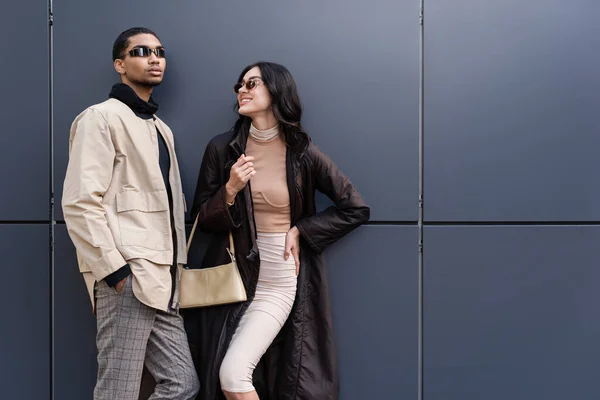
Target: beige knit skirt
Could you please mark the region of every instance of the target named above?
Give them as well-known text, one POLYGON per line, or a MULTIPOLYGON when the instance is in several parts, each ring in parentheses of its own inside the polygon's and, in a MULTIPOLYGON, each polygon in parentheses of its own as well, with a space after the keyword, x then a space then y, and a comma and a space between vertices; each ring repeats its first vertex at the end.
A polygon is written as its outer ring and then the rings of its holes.
POLYGON ((284 256, 286 233, 258 233, 257 242, 260 254, 260 271, 255 296, 242 318, 230 344, 220 369, 220 380, 222 390, 234 393, 246 393, 254 390, 252 382, 252 374, 257 364, 283 326, 291 311, 295 299, 297 282, 294 256, 285 261, 284 256))

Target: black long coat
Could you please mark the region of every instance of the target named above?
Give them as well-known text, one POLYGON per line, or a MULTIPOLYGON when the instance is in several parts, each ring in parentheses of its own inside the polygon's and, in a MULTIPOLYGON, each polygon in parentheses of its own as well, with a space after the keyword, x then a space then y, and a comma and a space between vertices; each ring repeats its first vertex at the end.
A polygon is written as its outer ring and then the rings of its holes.
MULTIPOLYGON (((370 209, 350 181, 323 152, 311 143, 303 155, 287 151, 286 164, 292 226, 296 226, 301 233, 300 248, 300 269, 295 303, 287 322, 254 371, 253 381, 261 400, 338 400, 338 373, 327 271, 321 255, 324 249, 369 219, 370 209), (315 189, 330 197, 336 205, 316 214, 315 189)), ((202 162, 192 209, 192 217, 200 216, 198 226, 201 231, 213 234, 202 263, 206 268, 227 262, 228 231, 233 232, 238 265, 248 297, 248 302, 200 309, 188 309, 183 312, 190 345, 202 387, 198 400, 224 400, 219 381, 219 369, 233 334, 241 318, 254 296, 259 273, 259 259, 251 195, 249 184, 238 194, 232 207, 226 205, 225 184, 228 180, 230 167, 245 151, 247 136, 231 131, 215 137, 208 143, 202 162)))

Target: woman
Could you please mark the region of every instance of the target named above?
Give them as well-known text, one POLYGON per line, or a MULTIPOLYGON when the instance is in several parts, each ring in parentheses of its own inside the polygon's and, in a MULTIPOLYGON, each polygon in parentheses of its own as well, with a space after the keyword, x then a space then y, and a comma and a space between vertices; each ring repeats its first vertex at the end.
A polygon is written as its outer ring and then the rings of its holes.
POLYGON ((325 248, 368 220, 369 209, 356 189, 328 157, 311 142, 301 125, 302 109, 294 80, 286 68, 275 63, 260 62, 244 68, 234 89, 237 94, 239 118, 233 130, 213 138, 206 148, 199 175, 192 212, 199 219, 198 226, 202 231, 215 234, 202 263, 208 267, 227 262, 228 231, 233 233, 238 264, 249 300, 244 303, 186 311, 190 344, 195 356, 202 385, 200 399, 221 399, 224 393, 227 400, 286 399, 338 399, 338 381, 327 274, 321 255, 325 248), (317 214, 315 208, 315 188, 324 193, 336 204, 317 214))

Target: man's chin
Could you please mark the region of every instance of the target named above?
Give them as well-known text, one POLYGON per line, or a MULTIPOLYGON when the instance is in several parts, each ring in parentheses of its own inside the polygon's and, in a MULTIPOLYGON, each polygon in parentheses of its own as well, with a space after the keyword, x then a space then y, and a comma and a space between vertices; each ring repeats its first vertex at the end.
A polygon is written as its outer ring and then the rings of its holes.
POLYGON ((150 80, 146 82, 147 85, 151 87, 155 87, 160 85, 162 83, 162 79, 158 80, 150 80))
POLYGON ((162 82, 162 78, 160 79, 151 79, 135 82, 137 84, 141 86, 150 87, 154 87, 159 86, 162 82))

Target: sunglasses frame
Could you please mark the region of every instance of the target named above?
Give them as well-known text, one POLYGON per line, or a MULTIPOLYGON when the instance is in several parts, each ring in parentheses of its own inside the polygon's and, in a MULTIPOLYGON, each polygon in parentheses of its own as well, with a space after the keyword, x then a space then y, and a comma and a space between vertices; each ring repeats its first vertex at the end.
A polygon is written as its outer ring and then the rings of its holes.
POLYGON ((133 49, 128 52, 129 57, 149 57, 153 54, 155 54, 157 58, 165 58, 166 55, 164 47, 160 47, 153 49, 146 46, 141 46, 133 49))
POLYGON ((254 78, 245 83, 239 82, 234 85, 233 88, 234 93, 238 94, 240 89, 245 86, 246 90, 250 91, 254 89, 261 84, 265 84, 262 80, 258 78, 254 78))

